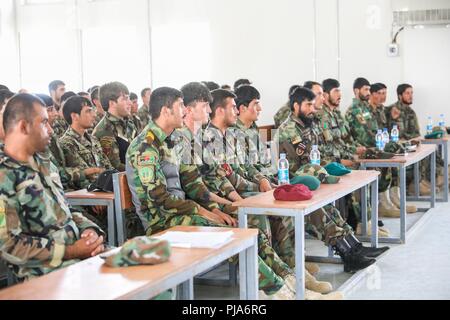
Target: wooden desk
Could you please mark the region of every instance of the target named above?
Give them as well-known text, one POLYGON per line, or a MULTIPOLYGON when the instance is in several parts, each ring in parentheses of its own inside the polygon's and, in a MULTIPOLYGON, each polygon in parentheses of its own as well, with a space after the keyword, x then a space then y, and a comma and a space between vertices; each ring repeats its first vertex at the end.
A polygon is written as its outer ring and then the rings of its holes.
POLYGON ((386 167, 397 168, 399 171, 400 184, 399 182, 400 192, 400 238, 386 238, 380 239, 380 242, 395 243, 405 243, 407 234, 406 225, 406 174, 406 168, 411 165, 414 165, 414 178, 416 198, 411 198, 411 200, 415 200, 419 199, 419 183, 420 179, 419 168, 419 162, 427 157, 431 157, 431 182, 432 188, 431 193, 431 197, 427 199, 430 203, 431 208, 434 208, 436 200, 436 179, 435 175, 436 159, 436 145, 421 144, 416 150, 415 152, 404 155, 396 156, 390 159, 363 159, 359 160, 361 169, 386 167))
POLYGON ((65 196, 70 205, 75 206, 107 206, 108 240, 108 244, 112 246, 117 245, 116 241, 116 237, 114 201, 114 193, 102 192, 89 192, 85 189, 74 191, 65 193, 65 196))
POLYGON ((188 299, 193 299, 193 291, 192 280, 194 276, 229 258, 238 253, 246 258, 239 263, 244 265, 245 269, 240 275, 241 299, 258 299, 257 229, 217 228, 176 226, 166 231, 179 231, 198 232, 213 231, 217 232, 234 231, 234 236, 232 241, 218 249, 180 248, 172 247, 172 254, 168 262, 151 266, 140 266, 113 268, 106 266, 103 259, 97 256, 29 281, 0 291, 0 300, 16 300, 20 299, 39 300, 89 300, 98 299, 102 300, 125 299, 147 299, 176 286, 181 290, 181 298, 188 299))
MULTIPOLYGON (((433 144, 437 146, 437 148, 442 147, 444 166, 444 191, 443 198, 437 198, 436 201, 441 202, 448 202, 449 194, 449 185, 448 166, 449 162, 448 155, 448 144, 450 140, 450 137, 447 136, 440 139, 426 139, 422 136, 420 140, 422 144, 433 144)), ((417 194, 417 189, 416 192, 417 194)))
POLYGON ((372 225, 372 230, 371 243, 373 247, 378 247, 378 177, 380 173, 377 171, 359 171, 355 170, 349 174, 341 177, 339 184, 321 184, 320 188, 313 192, 313 198, 305 201, 278 201, 274 199, 272 190, 240 201, 234 202, 233 205, 239 207, 238 213, 239 217, 239 226, 243 228, 247 227, 247 215, 264 215, 287 216, 293 217, 294 221, 295 241, 295 269, 297 282, 296 285, 297 299, 304 299, 304 286, 305 282, 304 271, 305 256, 304 249, 304 240, 305 236, 304 227, 304 216, 357 190, 361 189, 361 196, 363 224, 363 231, 367 229, 367 187, 371 185, 372 225))

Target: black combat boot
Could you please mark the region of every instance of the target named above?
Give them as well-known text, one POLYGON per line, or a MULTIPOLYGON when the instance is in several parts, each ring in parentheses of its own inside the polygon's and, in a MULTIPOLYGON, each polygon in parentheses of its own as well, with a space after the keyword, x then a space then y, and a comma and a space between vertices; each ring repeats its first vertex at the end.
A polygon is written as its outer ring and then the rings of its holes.
POLYGON ((344 271, 349 273, 353 273, 357 271, 366 268, 372 264, 377 260, 369 258, 362 255, 356 248, 352 248, 349 244, 344 238, 339 238, 333 248, 336 252, 342 259, 344 263, 344 271))
POLYGON ((360 252, 363 256, 371 258, 375 258, 377 257, 389 249, 389 247, 387 246, 376 248, 368 247, 364 247, 360 241, 352 234, 350 234, 345 237, 345 239, 351 247, 355 249, 360 252))

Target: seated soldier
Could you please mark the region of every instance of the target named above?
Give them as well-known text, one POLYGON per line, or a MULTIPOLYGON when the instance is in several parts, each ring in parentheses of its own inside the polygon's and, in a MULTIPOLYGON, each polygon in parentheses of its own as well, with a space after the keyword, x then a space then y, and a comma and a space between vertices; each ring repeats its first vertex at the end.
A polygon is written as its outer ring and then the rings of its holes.
POLYGON ((137 133, 136 127, 131 120, 128 120, 131 114, 131 105, 128 88, 123 84, 119 82, 113 82, 102 85, 99 90, 99 94, 102 107, 106 111, 105 115, 94 129, 93 134, 100 142, 104 153, 109 158, 110 162, 114 168, 120 171, 125 171, 125 156, 128 146, 135 137, 137 133))
POLYGON ((144 127, 144 126, 143 122, 138 113, 138 107, 139 109, 138 101, 138 97, 135 93, 131 92, 130 95, 131 107, 131 111, 130 109, 131 116, 130 118, 133 122, 136 128, 138 133, 140 133, 144 127))
POLYGON ((63 152, 67 167, 75 167, 81 170, 81 175, 71 176, 71 185, 77 190, 83 189, 96 180, 99 174, 106 170, 113 169, 109 160, 103 152, 99 140, 87 132, 92 127, 95 120, 95 114, 91 103, 87 98, 78 96, 73 96, 64 103, 63 113, 65 119, 70 126, 59 142, 63 152))
MULTIPOLYGON (((313 145, 317 145, 319 140, 312 128, 314 111, 315 95, 312 91, 306 88, 300 87, 290 97, 291 114, 287 121, 281 125, 274 139, 280 146, 280 152, 285 152, 289 163, 289 171, 291 176, 295 176, 299 174, 303 166, 309 163, 309 155, 313 145)), ((358 241, 354 235, 351 227, 344 221, 339 212, 333 205, 328 205, 323 208, 309 215, 305 218, 314 228, 307 228, 307 230, 325 230, 318 232, 310 232, 315 236, 324 241, 326 245, 331 245, 334 249, 341 257, 344 263, 344 271, 349 272, 356 271, 365 268, 371 264, 376 260, 370 259, 377 257, 385 251, 389 249, 388 247, 376 248, 365 247, 358 241), (327 220, 317 219, 316 215, 322 215, 327 220)))
MULTIPOLYGON (((285 121, 286 121, 289 116, 291 112, 289 105, 289 99, 283 106, 279 108, 274 117, 274 127, 277 128, 285 121)), ((294 85, 290 87, 288 94, 288 98, 289 98, 293 91, 299 87, 301 87, 298 85, 294 85)))
POLYGON ((28 94, 18 94, 11 99, 5 108, 3 122, 6 135, 4 146, 0 146, 0 249, 2 258, 12 267, 14 272, 19 279, 27 279, 42 275, 100 253, 104 250, 103 241, 103 231, 96 225, 84 217, 81 213, 71 210, 64 197, 64 193, 57 170, 48 159, 42 157, 37 153, 44 152, 49 143, 52 130, 48 122, 48 117, 45 105, 38 97, 28 94))

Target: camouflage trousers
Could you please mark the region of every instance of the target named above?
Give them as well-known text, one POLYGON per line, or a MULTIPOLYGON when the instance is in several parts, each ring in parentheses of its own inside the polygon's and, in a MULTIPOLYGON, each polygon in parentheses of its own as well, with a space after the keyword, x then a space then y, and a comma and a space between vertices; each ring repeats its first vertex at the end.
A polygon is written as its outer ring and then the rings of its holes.
MULTIPOLYGON (((317 210, 305 217, 305 231, 312 236, 321 241, 326 245, 333 245, 338 237, 344 236, 352 232, 352 229, 344 220, 337 209, 333 205, 328 205, 323 208, 317 210)), ((295 267, 295 240, 294 221, 292 217, 285 217, 271 216, 269 218, 272 237, 271 245, 282 260, 292 269, 295 267)))
MULTIPOLYGON (((258 237, 258 251, 259 289, 264 290, 265 293, 270 295, 278 291, 284 284, 284 278, 288 275, 293 274, 293 272, 289 266, 281 259, 270 245, 268 229, 269 224, 267 216, 259 216, 257 217, 249 217, 248 224, 249 228, 259 228, 258 237)), ((211 222, 200 215, 176 215, 167 220, 164 228, 152 231, 155 233, 177 225, 192 226, 226 227, 230 227, 228 226, 211 222)))

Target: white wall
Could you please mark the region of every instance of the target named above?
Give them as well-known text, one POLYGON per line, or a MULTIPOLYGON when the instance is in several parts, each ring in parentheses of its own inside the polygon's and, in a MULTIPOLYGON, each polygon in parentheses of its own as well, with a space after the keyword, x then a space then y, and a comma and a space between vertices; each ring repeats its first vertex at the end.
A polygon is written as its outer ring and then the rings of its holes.
POLYGON ((435 116, 444 111, 450 92, 446 79, 449 72, 450 40, 449 35, 450 29, 440 28, 420 30, 408 29, 399 34, 400 57, 386 57, 387 46, 391 39, 392 10, 413 9, 450 8, 450 0, 288 0, 270 1, 248 0, 244 1, 194 0, 68 0, 61 4, 23 6, 17 1, 17 24, 21 42, 21 61, 22 73, 19 77, 18 57, 15 38, 13 1, 1 1, 2 15, 1 54, 9 59, 0 61, 1 81, 17 88, 21 86, 28 87, 33 91, 45 91, 48 81, 59 78, 65 80, 69 89, 76 91, 111 80, 118 80, 127 84, 135 92, 150 84, 154 87, 165 85, 179 87, 189 81, 213 80, 221 84, 232 84, 239 77, 249 78, 262 93, 263 111, 259 121, 261 125, 273 123, 273 115, 278 107, 286 101, 288 88, 293 84, 301 84, 308 79, 320 81, 333 76, 341 81, 343 92, 342 109, 347 109, 352 97, 352 84, 355 77, 363 76, 372 82, 384 82, 388 87, 388 103, 396 101, 395 87, 402 82, 411 83, 415 88, 415 108, 422 120, 427 112, 435 116), (37 42, 43 44, 33 51, 33 45, 37 42), (5 6, 9 19, 3 19, 5 6))

